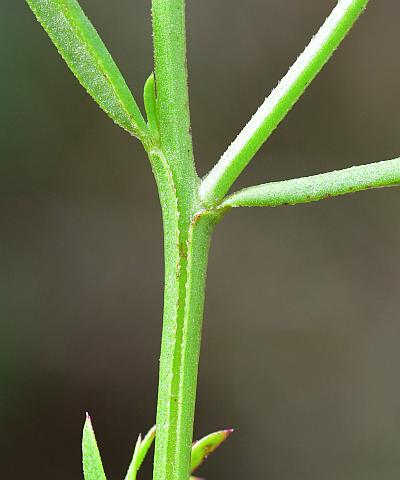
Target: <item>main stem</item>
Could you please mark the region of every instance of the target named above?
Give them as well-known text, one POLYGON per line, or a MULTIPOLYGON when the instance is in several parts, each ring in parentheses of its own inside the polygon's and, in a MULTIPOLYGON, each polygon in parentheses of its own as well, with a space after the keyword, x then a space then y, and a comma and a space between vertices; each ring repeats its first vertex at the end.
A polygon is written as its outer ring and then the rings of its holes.
POLYGON ((179 204, 173 174, 163 153, 157 149, 152 149, 149 153, 158 186, 162 208, 164 229, 165 273, 164 313, 160 365, 157 413, 157 429, 153 480, 188 480, 190 473, 190 462, 199 358, 201 338, 205 285, 209 246, 213 228, 218 218, 216 214, 200 210, 191 214, 187 227, 180 225, 179 204))
POLYGON ((162 341, 160 362, 159 385, 157 413, 157 429, 154 465, 154 480, 188 480, 190 473, 190 462, 199 358, 200 349, 206 273, 210 240, 214 221, 206 215, 194 216, 189 227, 187 256, 183 256, 181 249, 177 248, 178 237, 168 227, 165 232, 165 297, 162 341))
POLYGON ((191 137, 186 62, 185 0, 152 0, 155 70, 160 138, 160 143, 148 152, 157 181, 163 214, 165 261, 165 283, 163 328, 161 349, 157 414, 157 429, 153 480, 188 480, 190 473, 190 458, 193 433, 194 414, 200 346, 206 272, 210 239, 215 217, 202 211, 198 195, 199 179, 195 171, 191 137))

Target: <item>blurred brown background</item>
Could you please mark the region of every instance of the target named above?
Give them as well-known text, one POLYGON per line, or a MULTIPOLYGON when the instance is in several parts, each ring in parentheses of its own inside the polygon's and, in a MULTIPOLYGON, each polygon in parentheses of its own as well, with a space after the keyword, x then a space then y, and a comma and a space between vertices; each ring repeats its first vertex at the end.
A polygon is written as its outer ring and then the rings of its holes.
MULTIPOLYGON (((66 67, 22 0, 3 3, 0 25, 1 78, 0 181, 0 477, 5 479, 64 480, 81 479, 80 438, 85 410, 91 411, 109 479, 123 479, 136 437, 154 422, 162 301, 162 247, 160 213, 153 179, 140 145, 112 124, 90 99, 66 67)), ((211 253, 196 423, 196 436, 224 426, 235 426, 237 433, 199 472, 209 479, 339 480, 390 480, 400 478, 399 286, 400 190, 392 188, 299 207, 233 211, 217 229, 211 253)), ((399 156, 399 1, 375 0, 331 62, 247 170, 237 186, 298 176, 399 156)), ((307 43, 336 2, 332 0, 188 0, 188 44, 194 141, 199 173, 204 175, 307 43)), ((84 8, 98 29, 137 97, 152 67, 149 0, 81 0, 84 8)), ((150 478, 150 461, 140 478, 150 478)))

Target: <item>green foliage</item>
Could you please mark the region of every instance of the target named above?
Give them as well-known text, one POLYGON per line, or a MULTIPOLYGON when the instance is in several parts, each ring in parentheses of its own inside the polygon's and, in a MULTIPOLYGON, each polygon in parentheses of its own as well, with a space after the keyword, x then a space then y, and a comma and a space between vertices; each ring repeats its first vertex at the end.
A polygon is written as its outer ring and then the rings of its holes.
POLYGON ((156 427, 154 426, 146 435, 144 439, 139 435, 134 451, 132 460, 127 473, 125 480, 136 480, 137 473, 139 470, 154 440, 156 433, 156 427))
POLYGON ((267 98, 244 128, 203 181, 200 191, 201 198, 207 206, 217 205, 243 170, 304 92, 332 55, 367 5, 369 0, 340 0, 321 28, 278 85, 267 98))
POLYGON ((152 73, 149 77, 145 84, 144 88, 144 92, 143 96, 147 119, 147 123, 151 134, 154 140, 154 143, 158 145, 160 141, 159 128, 159 122, 157 108, 156 89, 154 73, 152 73))
POLYGON ((147 133, 147 127, 136 103, 119 70, 98 34, 76 0, 26 0, 35 15, 48 34, 65 61, 82 85, 99 105, 116 123, 129 132, 145 141, 147 133))
POLYGON ((82 450, 84 476, 85 480, 106 480, 101 458, 91 420, 88 414, 87 415, 83 431, 82 450))
POLYGON ((221 208, 230 207, 271 206, 292 205, 313 202, 332 197, 365 190, 400 184, 400 159, 394 159, 366 165, 357 166, 333 172, 301 178, 279 182, 274 182, 243 189, 226 198, 221 204, 221 208))
MULTIPOLYGON (((93 426, 89 415, 87 414, 83 432, 82 448, 84 476, 85 480, 106 480, 101 458, 94 432, 93 426)), ((233 430, 229 429, 215 432, 194 443, 191 450, 191 460, 190 473, 194 472, 208 457, 212 453, 226 440, 233 430)), ((140 434, 135 445, 133 457, 124 480, 136 480, 138 472, 156 436, 156 426, 153 426, 142 440, 141 434, 140 434)))
POLYGON ((192 447, 191 462, 191 474, 206 460, 208 456, 216 450, 228 437, 233 431, 232 429, 215 432, 194 443, 192 447))
MULTIPOLYGON (((367 189, 400 184, 400 159, 392 160, 309 177, 259 185, 226 196, 234 182, 324 66, 368 4, 368 0, 340 0, 320 30, 281 81, 205 178, 201 181, 196 172, 192 147, 187 76, 185 18, 185 0, 152 0, 155 71, 146 82, 143 93, 147 122, 143 117, 120 72, 97 33, 76 0, 26 0, 75 76, 104 111, 120 126, 140 139, 149 157, 158 188, 163 217, 165 258, 165 287, 163 328, 157 413, 157 429, 153 480, 187 480, 192 472, 226 439, 230 431, 216 432, 195 443, 191 452, 200 347, 208 250, 214 226, 231 207, 248 206, 273 206, 302 203, 367 189)), ((87 416, 83 434, 83 464, 85 480, 106 480, 91 421, 87 416)), ((142 439, 139 435, 125 480, 136 480, 137 473, 154 439, 154 428, 142 439)))

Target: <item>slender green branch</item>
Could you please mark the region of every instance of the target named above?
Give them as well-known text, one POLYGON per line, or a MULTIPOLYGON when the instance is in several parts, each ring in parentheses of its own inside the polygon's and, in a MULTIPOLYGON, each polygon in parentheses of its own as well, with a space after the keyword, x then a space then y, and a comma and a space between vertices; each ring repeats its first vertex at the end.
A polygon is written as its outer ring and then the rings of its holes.
POLYGON ((259 185, 241 190, 227 197, 221 204, 220 208, 238 207, 242 206, 247 207, 256 206, 260 207, 267 206, 274 207, 282 205, 292 205, 312 202, 332 197, 374 188, 393 186, 400 184, 400 158, 397 159, 353 167, 333 172, 301 178, 259 185))
POLYGON ((206 206, 216 205, 228 191, 234 182, 256 153, 286 115, 331 56, 367 5, 368 0, 340 0, 319 31, 282 80, 260 107, 252 118, 209 173, 203 180, 200 191, 201 199, 206 206))

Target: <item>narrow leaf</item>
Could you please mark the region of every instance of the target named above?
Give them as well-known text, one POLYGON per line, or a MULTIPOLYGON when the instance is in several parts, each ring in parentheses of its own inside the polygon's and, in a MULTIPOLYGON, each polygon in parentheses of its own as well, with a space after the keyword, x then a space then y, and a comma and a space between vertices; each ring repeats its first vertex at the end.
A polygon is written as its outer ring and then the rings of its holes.
POLYGON ((156 432, 156 425, 150 429, 142 441, 141 435, 139 435, 138 440, 135 447, 133 457, 126 476, 124 480, 135 480, 137 473, 141 466, 154 440, 156 432))
POLYGON ((88 414, 87 414, 83 432, 82 448, 84 476, 85 480, 106 480, 106 478, 103 467, 99 450, 97 444, 91 420, 88 414))
POLYGON ((145 84, 144 88, 144 92, 143 96, 149 130, 156 143, 159 143, 159 123, 157 107, 156 92, 156 87, 154 74, 152 73, 149 77, 145 84))
POLYGON ((218 204, 230 188, 236 179, 304 92, 329 59, 365 8, 369 0, 340 0, 321 28, 278 85, 267 98, 209 173, 203 180, 200 191, 201 197, 206 207, 218 204))
POLYGON ((345 169, 312 176, 277 182, 268 183, 241 190, 227 197, 221 204, 221 208, 230 207, 271 206, 290 205, 313 202, 327 198, 374 188, 400 185, 400 158, 389 160, 345 169))
POLYGON ((134 99, 119 70, 98 34, 76 0, 26 0, 36 17, 48 34, 59 52, 69 67, 82 85, 105 112, 120 126, 143 141, 147 131, 146 124, 134 99))
POLYGON ((231 429, 227 430, 224 430, 213 433, 194 443, 192 447, 191 462, 191 472, 193 472, 206 460, 208 456, 216 450, 229 436, 234 431, 231 429))
POLYGON ((129 467, 125 480, 136 480, 137 473, 138 469, 139 471, 138 460, 142 438, 140 434, 136 443, 133 456, 132 461, 129 467))
POLYGON ((156 426, 153 426, 146 435, 140 445, 140 448, 137 460, 138 469, 140 468, 154 440, 156 433, 156 426))

